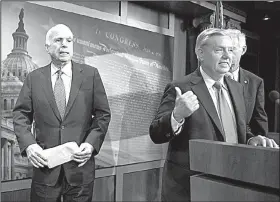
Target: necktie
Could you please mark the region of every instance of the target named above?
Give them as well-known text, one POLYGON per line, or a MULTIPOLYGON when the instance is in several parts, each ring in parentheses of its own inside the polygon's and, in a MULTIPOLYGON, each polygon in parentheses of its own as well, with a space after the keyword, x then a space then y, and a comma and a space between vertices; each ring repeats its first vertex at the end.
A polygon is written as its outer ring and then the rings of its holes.
POLYGON ((58 70, 57 73, 57 79, 55 83, 54 90, 54 94, 57 106, 60 113, 62 120, 64 117, 64 116, 66 105, 66 96, 64 84, 62 79, 61 76, 63 72, 60 70, 58 70))
POLYGON ((217 89, 217 95, 218 93, 217 99, 218 111, 219 113, 222 126, 223 129, 225 134, 226 140, 226 142, 235 143, 237 143, 237 135, 236 128, 234 120, 234 118, 231 111, 230 110, 228 103, 226 100, 224 93, 222 89, 222 85, 220 82, 216 82, 213 86, 217 89))

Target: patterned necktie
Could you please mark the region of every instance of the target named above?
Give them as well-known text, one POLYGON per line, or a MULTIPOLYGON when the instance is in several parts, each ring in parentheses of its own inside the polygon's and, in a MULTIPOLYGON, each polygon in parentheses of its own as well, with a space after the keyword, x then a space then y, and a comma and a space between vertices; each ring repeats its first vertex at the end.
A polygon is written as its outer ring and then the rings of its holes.
POLYGON ((217 94, 218 94, 217 98, 218 112, 219 112, 221 121, 222 127, 224 131, 226 139, 226 142, 232 143, 236 143, 238 142, 237 137, 236 127, 235 125, 234 118, 225 97, 224 93, 222 89, 222 84, 219 82, 215 82, 215 84, 213 85, 217 90, 217 94))
POLYGON ((66 105, 66 96, 65 87, 62 79, 61 76, 64 73, 60 70, 59 70, 55 73, 57 73, 57 79, 55 83, 54 90, 54 94, 57 106, 60 113, 62 120, 64 117, 66 105))

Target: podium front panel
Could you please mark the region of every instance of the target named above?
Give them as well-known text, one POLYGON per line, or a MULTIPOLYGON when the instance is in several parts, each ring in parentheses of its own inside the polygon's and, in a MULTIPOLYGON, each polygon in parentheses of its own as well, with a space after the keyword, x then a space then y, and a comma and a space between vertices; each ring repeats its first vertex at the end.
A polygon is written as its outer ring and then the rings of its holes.
POLYGON ((262 186, 270 187, 275 189, 279 189, 279 149, 271 148, 267 148, 247 145, 239 144, 232 144, 223 142, 203 140, 190 140, 190 169, 196 171, 217 176, 254 184, 262 186))
POLYGON ((266 201, 273 202, 279 202, 280 198, 276 191, 272 191, 265 188, 256 187, 252 186, 252 187, 233 182, 225 181, 217 179, 202 175, 197 175, 195 176, 191 176, 191 201, 247 201, 262 202, 266 201))

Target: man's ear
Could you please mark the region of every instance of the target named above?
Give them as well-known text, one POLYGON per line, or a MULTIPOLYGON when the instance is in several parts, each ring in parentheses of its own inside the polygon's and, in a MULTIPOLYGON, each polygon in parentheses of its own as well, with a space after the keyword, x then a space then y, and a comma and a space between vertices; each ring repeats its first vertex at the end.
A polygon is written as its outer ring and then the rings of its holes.
POLYGON ((242 49, 242 55, 244 55, 245 54, 247 50, 247 46, 243 46, 242 49))
POLYGON ((199 61, 203 61, 203 57, 204 59, 203 55, 204 57, 204 53, 202 49, 203 48, 199 48, 197 51, 197 57, 199 61))
POLYGON ((49 45, 45 44, 45 48, 47 52, 48 54, 49 52, 48 47, 49 49, 49 45))

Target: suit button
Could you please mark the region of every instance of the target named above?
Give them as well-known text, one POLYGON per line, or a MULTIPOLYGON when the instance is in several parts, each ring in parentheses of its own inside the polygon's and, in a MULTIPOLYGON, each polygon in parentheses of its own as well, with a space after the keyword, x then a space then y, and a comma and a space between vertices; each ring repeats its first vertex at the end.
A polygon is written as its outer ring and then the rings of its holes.
POLYGON ((65 127, 63 126, 61 126, 62 131, 65 127))

